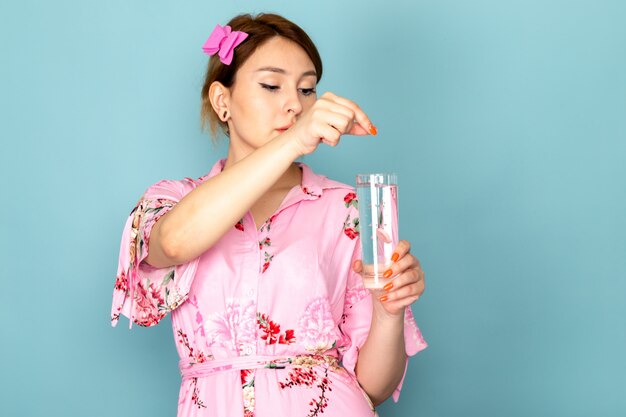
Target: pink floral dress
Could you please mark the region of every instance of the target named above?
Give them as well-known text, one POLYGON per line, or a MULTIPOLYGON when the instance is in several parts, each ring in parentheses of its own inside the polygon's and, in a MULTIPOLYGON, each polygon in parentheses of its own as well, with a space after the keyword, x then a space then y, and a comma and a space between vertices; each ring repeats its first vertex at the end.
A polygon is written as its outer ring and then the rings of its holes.
MULTIPOLYGON (((170 311, 182 378, 177 416, 341 416, 372 416, 376 412, 355 378, 355 367, 359 349, 367 339, 371 318, 372 302, 370 293, 362 285, 360 276, 352 271, 351 265, 360 255, 357 200, 352 188, 314 173, 302 163, 302 184, 290 191, 277 211, 257 230, 249 212, 213 246, 199 257, 187 263, 168 268, 154 268, 145 262, 151 230, 157 220, 194 188, 221 172, 225 161, 221 160, 203 177, 177 181, 163 180, 149 187, 130 214, 123 231, 117 276, 114 288, 111 319, 114 327, 122 313, 141 326, 154 326, 170 311)), ((406 353, 410 356, 427 347, 408 307, 405 316, 406 353)), ((397 402, 402 382, 392 396, 397 402)))

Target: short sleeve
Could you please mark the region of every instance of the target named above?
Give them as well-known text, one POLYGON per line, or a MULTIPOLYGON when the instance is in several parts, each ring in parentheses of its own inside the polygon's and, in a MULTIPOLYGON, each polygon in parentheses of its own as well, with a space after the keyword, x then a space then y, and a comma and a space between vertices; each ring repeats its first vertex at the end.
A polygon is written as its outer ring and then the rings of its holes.
POLYGON ((120 315, 128 316, 132 327, 132 322, 145 327, 156 325, 170 311, 177 307, 186 300, 198 265, 198 258, 183 264, 162 268, 155 268, 143 261, 148 257, 148 247, 151 231, 155 223, 175 206, 193 187, 190 178, 182 181, 163 180, 148 188, 130 214, 125 224, 122 235, 116 279, 114 288, 111 315, 111 322, 114 327, 117 323, 120 315))
MULTIPOLYGON (((357 228, 356 236, 346 232, 344 237, 350 238, 353 246, 351 261, 347 267, 348 275, 342 320, 339 326, 342 334, 342 341, 340 351, 344 368, 356 378, 355 370, 360 348, 364 345, 370 330, 372 315, 372 297, 370 291, 364 287, 361 276, 353 271, 352 266, 355 261, 361 258, 360 241, 357 228)), ((405 348, 407 355, 407 366, 408 358, 425 349, 427 345, 414 319, 411 308, 407 307, 405 312, 404 325, 405 348)), ((405 364, 405 372, 392 397, 397 403, 406 373, 406 365, 405 364)), ((349 215, 348 219, 357 217, 359 212, 353 209, 349 215)))

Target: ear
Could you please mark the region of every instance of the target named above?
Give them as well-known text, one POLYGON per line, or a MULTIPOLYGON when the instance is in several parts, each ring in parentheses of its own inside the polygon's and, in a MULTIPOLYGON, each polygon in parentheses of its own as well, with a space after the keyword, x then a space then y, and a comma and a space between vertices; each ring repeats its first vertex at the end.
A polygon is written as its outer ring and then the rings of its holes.
POLYGON ((229 111, 230 97, 230 90, 218 81, 214 81, 211 85, 209 91, 209 99, 213 109, 217 114, 219 119, 223 119, 221 117, 225 111, 229 111))

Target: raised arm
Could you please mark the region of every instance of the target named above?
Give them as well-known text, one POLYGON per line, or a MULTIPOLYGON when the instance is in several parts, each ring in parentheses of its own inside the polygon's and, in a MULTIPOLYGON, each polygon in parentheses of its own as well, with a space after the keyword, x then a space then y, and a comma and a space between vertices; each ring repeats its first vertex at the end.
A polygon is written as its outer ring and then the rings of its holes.
POLYGON ((336 146, 342 134, 366 135, 373 130, 370 120, 355 103, 331 93, 325 93, 284 133, 275 137, 214 177, 209 179, 186 195, 175 207, 157 222, 151 232, 147 262, 156 267, 164 267, 184 263, 197 257, 212 246, 217 241, 265 194, 299 156, 312 153, 322 141, 330 146, 336 146))
POLYGON ((283 174, 300 154, 295 142, 287 135, 281 135, 259 148, 215 177, 209 179, 188 194, 154 226, 149 243, 148 263, 156 267, 162 267, 184 263, 198 256, 209 248, 226 233, 283 174))

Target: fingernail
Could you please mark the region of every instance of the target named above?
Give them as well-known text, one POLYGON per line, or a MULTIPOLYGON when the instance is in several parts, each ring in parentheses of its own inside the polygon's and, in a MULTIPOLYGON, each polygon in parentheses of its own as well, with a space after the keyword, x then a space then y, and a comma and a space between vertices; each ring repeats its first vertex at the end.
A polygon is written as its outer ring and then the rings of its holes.
POLYGON ((399 254, 397 253, 393 253, 392 257, 391 258, 392 261, 395 262, 399 259, 399 254))
POLYGON ((377 129, 374 125, 370 125, 369 130, 369 132, 373 135, 377 135, 377 129))
POLYGON ((388 300, 388 296, 385 295, 385 296, 380 297, 379 300, 380 302, 384 302, 388 300))
POLYGON ((386 292, 390 291, 393 287, 393 285, 390 281, 390 283, 386 284, 383 288, 386 292))
POLYGON ((385 271, 384 276, 383 274, 384 278, 390 278, 392 276, 393 272, 391 269, 387 269, 389 270, 385 271))

